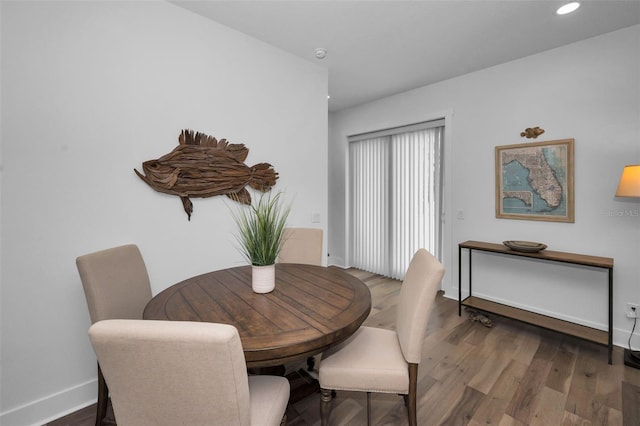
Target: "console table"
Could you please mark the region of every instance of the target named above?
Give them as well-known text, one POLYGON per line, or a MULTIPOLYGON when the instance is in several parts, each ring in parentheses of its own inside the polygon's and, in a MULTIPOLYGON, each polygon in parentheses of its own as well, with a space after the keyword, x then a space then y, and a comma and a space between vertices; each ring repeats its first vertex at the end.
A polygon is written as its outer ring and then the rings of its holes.
POLYGON ((608 362, 612 365, 612 353, 613 345, 612 341, 613 325, 612 305, 613 295, 613 270, 614 262, 612 258, 585 255, 545 250, 535 253, 514 251, 501 244, 473 241, 467 241, 459 244, 458 256, 459 264, 459 316, 462 316, 462 305, 471 308, 509 318, 587 340, 608 347, 608 362), (608 330, 605 331, 544 315, 477 297, 472 295, 472 251, 492 252, 503 255, 516 256, 554 262, 566 263, 601 268, 608 270, 608 330), (462 249, 467 249, 469 253, 468 259, 469 281, 469 296, 462 300, 462 249))

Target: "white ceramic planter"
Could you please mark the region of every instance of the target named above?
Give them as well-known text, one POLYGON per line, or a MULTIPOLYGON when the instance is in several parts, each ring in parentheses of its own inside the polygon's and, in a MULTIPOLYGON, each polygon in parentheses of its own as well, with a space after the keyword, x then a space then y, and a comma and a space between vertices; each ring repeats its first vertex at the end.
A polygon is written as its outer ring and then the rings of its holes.
POLYGON ((252 266, 252 288, 254 292, 259 293, 267 293, 272 291, 275 287, 275 265, 257 266, 252 266))

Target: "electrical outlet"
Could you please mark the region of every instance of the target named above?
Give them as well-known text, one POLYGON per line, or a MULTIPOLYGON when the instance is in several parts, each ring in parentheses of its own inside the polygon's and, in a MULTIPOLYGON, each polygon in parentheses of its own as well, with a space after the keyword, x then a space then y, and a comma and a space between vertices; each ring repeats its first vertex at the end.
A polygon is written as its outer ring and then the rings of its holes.
POLYGON ((631 303, 627 303, 626 315, 630 318, 638 318, 639 316, 640 308, 638 304, 631 303))

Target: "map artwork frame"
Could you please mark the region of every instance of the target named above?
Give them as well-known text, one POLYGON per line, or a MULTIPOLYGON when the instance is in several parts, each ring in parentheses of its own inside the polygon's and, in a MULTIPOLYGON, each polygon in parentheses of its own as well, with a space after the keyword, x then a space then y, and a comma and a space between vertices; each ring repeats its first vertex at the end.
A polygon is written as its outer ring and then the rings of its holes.
POLYGON ((495 146, 495 210, 497 218, 563 222, 574 223, 574 139, 495 146))

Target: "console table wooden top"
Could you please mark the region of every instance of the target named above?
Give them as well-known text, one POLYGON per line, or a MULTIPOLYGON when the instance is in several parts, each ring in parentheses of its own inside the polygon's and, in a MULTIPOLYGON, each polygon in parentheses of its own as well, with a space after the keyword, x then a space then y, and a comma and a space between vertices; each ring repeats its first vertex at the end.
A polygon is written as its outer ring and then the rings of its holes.
POLYGON ((553 261, 577 264, 597 267, 602 268, 612 269, 614 265, 614 260, 613 258, 563 252, 547 250, 533 253, 529 252, 521 252, 510 249, 502 244, 474 241, 467 241, 459 244, 460 247, 470 249, 514 255, 553 261))

